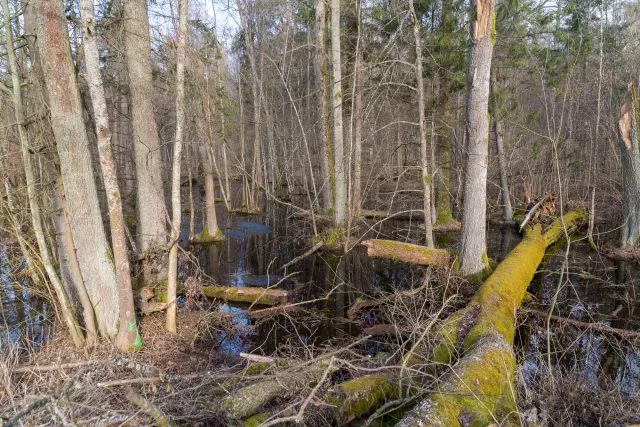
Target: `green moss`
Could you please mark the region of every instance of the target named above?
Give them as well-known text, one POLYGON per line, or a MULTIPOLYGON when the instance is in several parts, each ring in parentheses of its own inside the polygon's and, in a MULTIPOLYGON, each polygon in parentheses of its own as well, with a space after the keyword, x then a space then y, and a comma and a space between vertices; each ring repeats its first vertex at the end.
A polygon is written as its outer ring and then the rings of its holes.
POLYGON ((432 185, 431 184, 433 180, 431 175, 428 175, 424 176, 424 183, 428 185, 432 185))
POLYGON ((270 413, 266 412, 265 412, 253 416, 244 421, 244 425, 247 427, 256 427, 262 424, 270 417, 270 413))
POLYGON ((220 229, 217 229, 215 233, 211 234, 208 229, 208 227, 205 223, 204 229, 190 240, 194 243, 204 243, 215 242, 225 240, 225 236, 220 229))
POLYGON ((492 14, 491 19, 491 23, 490 38, 492 45, 496 45, 495 44, 497 37, 496 19, 496 15, 495 8, 492 14))
POLYGON ((326 395, 326 401, 330 404, 336 406, 338 409, 339 418, 343 421, 350 419, 354 417, 359 418, 372 412, 386 402, 395 399, 399 397, 397 382, 389 375, 369 375, 357 378, 338 385, 326 395))
POLYGON ((455 220, 453 217, 450 205, 450 203, 446 203, 445 204, 443 200, 439 200, 436 206, 436 224, 447 224, 455 222, 455 220))

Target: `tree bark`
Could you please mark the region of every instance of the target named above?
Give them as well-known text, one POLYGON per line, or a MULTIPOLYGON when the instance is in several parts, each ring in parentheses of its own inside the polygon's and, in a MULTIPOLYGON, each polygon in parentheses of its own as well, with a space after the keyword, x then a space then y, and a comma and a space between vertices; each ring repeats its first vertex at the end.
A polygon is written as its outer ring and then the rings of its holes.
POLYGON ((208 136, 205 137, 203 127, 208 125, 201 120, 197 119, 197 124, 199 136, 202 141, 198 144, 198 148, 203 168, 204 176, 205 198, 205 224, 203 229, 193 240, 197 242, 209 242, 223 239, 223 235, 218 226, 215 204, 215 191, 213 173, 213 152, 210 141, 208 136))
POLYGON ((422 265, 437 265, 447 267, 450 263, 451 257, 449 252, 443 249, 434 249, 408 243, 390 240, 371 239, 361 242, 368 249, 367 253, 370 258, 388 258, 399 261, 422 265))
POLYGON ((412 16, 416 56, 415 70, 416 74, 417 85, 419 121, 421 164, 423 187, 423 205, 425 225, 426 246, 430 248, 434 247, 432 227, 433 226, 431 214, 431 189, 432 177, 429 173, 428 166, 428 147, 426 126, 425 119, 425 101, 423 77, 422 56, 422 47, 419 22, 415 12, 414 4, 413 0, 409 0, 410 12, 412 16))
POLYGON ((32 222, 41 259, 49 280, 53 288, 60 307, 60 313, 65 322, 74 343, 78 348, 84 343, 84 337, 78 323, 74 312, 59 276, 54 267, 44 234, 42 218, 36 192, 36 180, 30 152, 27 130, 25 126, 19 72, 14 49, 14 40, 12 30, 8 0, 2 0, 3 21, 8 61, 12 87, 12 98, 15 118, 17 125, 23 160, 27 186, 27 196, 31 212, 32 222))
MULTIPOLYGON (((157 127, 154 114, 153 94, 154 92, 152 72, 148 13, 146 0, 126 0, 124 4, 125 55, 129 81, 130 103, 130 113, 132 125, 137 187, 136 197, 137 205, 136 224, 138 247, 142 253, 167 243, 166 210, 162 172, 161 153, 157 127)), ((144 277, 150 282, 163 281, 162 277, 144 277)))
POLYGON ((344 135, 343 128, 342 105, 342 84, 341 61, 340 20, 340 0, 331 0, 331 45, 333 77, 333 120, 334 168, 335 183, 334 200, 334 219, 337 225, 342 225, 346 223, 347 219, 347 186, 345 168, 344 135))
MULTIPOLYGON (((500 182, 502 194, 502 203, 503 219, 506 221, 513 221, 513 214, 507 175, 507 168, 506 159, 504 151, 502 123, 498 103, 494 98, 494 115, 493 119, 498 158, 500 177, 500 182)), ((497 80, 494 69, 494 72, 491 76, 491 89, 495 97, 498 91, 497 80)))
POLYGON ((40 53, 44 78, 47 89, 52 126, 59 158, 73 240, 85 285, 95 311, 99 331, 106 337, 116 336, 119 314, 117 284, 113 262, 103 227, 90 151, 72 59, 66 18, 62 2, 40 0, 37 5, 38 29, 37 43, 40 53))
POLYGON ((116 341, 116 347, 123 351, 127 351, 142 345, 136 321, 126 237, 124 218, 115 161, 111 145, 111 135, 103 82, 101 72, 93 0, 80 0, 80 8, 85 62, 87 74, 87 80, 91 97, 97 138, 100 161, 108 206, 113 254, 117 280, 119 315, 119 329, 116 341))
POLYGON ((184 91, 185 81, 185 67, 188 9, 188 0, 179 0, 179 24, 176 44, 177 48, 176 57, 176 126, 173 159, 172 184, 172 215, 171 246, 169 256, 169 273, 167 291, 166 329, 172 333, 176 333, 177 295, 178 263, 178 241, 180 233, 181 217, 181 162, 183 138, 185 119, 185 95, 184 91))
POLYGON ((324 213, 329 213, 333 206, 333 195, 335 184, 333 172, 333 159, 331 146, 329 112, 329 96, 327 88, 326 39, 326 9, 325 0, 316 0, 316 55, 315 60, 316 74, 318 89, 318 110, 320 114, 318 119, 319 129, 319 135, 321 158, 321 189, 324 213))
MULTIPOLYGON (((362 48, 359 44, 354 66, 354 83, 355 89, 354 112, 354 145, 353 149, 354 153, 354 161, 353 186, 352 192, 353 196, 352 204, 354 214, 357 216, 362 206, 362 115, 363 111, 362 100, 362 70, 361 70, 363 58, 362 48)), ((362 26, 361 17, 362 0, 358 4, 358 26, 362 26)))
POLYGON ((630 83, 626 101, 621 110, 621 116, 619 120, 619 145, 621 154, 623 182, 622 225, 620 229, 620 238, 619 242, 621 247, 640 246, 640 157, 638 125, 639 121, 639 106, 636 88, 630 83))
POLYGON ((461 270, 468 275, 479 275, 487 267, 486 246, 486 191, 488 156, 489 121, 488 114, 489 82, 495 32, 494 24, 495 0, 471 0, 471 8, 472 24, 470 28, 470 43, 469 64, 467 78, 467 109, 466 113, 467 155, 465 169, 464 196, 462 222, 462 233, 460 247, 461 270))

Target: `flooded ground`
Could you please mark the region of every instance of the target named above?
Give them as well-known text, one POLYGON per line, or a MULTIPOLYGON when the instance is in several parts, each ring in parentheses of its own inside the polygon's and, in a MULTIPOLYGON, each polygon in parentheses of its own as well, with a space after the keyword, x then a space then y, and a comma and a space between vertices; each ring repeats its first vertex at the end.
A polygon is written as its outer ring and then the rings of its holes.
MULTIPOLYGON (((271 355, 285 348, 307 348, 350 342, 373 322, 365 311, 356 321, 347 319, 347 310, 362 296, 373 298, 389 291, 410 289, 422 284, 426 269, 388 260, 369 260, 363 247, 356 247, 347 254, 320 251, 283 271, 282 266, 308 249, 307 243, 313 232, 309 223, 296 218, 294 210, 288 206, 268 203, 263 214, 252 216, 228 215, 223 207, 218 208, 219 221, 227 238, 221 243, 191 247, 199 266, 212 282, 226 286, 274 286, 295 292, 295 301, 312 301, 297 307, 295 314, 265 320, 251 318, 244 313, 246 306, 219 303, 218 308, 233 317, 234 333, 220 333, 215 340, 215 350, 232 357, 240 352, 256 351, 271 355)), ((532 301, 526 307, 545 313, 555 298, 555 315, 580 321, 599 322, 617 328, 638 330, 638 286, 640 282, 638 265, 615 263, 592 252, 584 241, 573 241, 566 262, 564 247, 560 247, 546 258, 529 289, 532 301)), ((521 320, 516 345, 525 380, 532 381, 548 369, 549 354, 554 369, 596 386, 612 384, 626 393, 637 394, 640 382, 640 351, 633 343, 613 335, 585 331, 553 321, 548 331, 543 315, 525 315, 521 320)), ((49 335, 47 317, 52 318, 45 300, 30 294, 27 281, 16 277, 15 265, 8 262, 6 252, 2 252, 0 331, 0 345, 21 342, 35 347, 49 335)), ((381 225, 369 221, 359 225, 370 237, 387 238, 422 243, 418 222, 388 221, 381 225)), ((490 225, 488 235, 488 255, 499 262, 521 239, 515 229, 490 225)), ((437 246, 457 251, 458 236, 454 234, 437 235, 437 246)), ((183 223, 183 246, 188 247, 189 219, 183 223)), ((374 353, 383 346, 373 339, 368 351, 374 353)), ((202 219, 196 217, 196 232, 201 228, 202 219)))

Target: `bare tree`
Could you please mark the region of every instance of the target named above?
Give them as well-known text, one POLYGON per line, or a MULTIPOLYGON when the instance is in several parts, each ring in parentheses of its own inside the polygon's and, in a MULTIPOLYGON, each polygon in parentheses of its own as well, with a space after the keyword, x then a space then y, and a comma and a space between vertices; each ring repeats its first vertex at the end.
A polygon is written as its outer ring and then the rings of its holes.
POLYGON ((341 225, 345 223, 347 219, 347 177, 345 171, 345 160, 343 127, 342 106, 342 83, 341 60, 340 25, 340 0, 331 0, 331 43, 333 78, 333 127, 334 165, 335 186, 334 197, 334 219, 337 224, 341 225))
POLYGON ((326 7, 325 0, 316 0, 315 8, 316 10, 316 46, 315 65, 318 90, 318 96, 317 94, 319 117, 318 121, 319 131, 318 133, 321 151, 321 161, 320 165, 321 175, 321 189, 324 211, 329 212, 333 206, 333 194, 335 185, 334 176, 332 172, 333 166, 333 160, 331 144, 329 114, 329 97, 327 85, 326 42, 326 7))
POLYGON ((169 255, 169 277, 167 289, 167 300, 168 306, 166 316, 166 330, 176 334, 177 292, 178 258, 178 241, 180 233, 181 215, 181 201, 180 197, 181 179, 181 160, 185 118, 185 98, 184 94, 185 80, 185 67, 188 9, 188 0, 179 0, 179 26, 177 34, 176 73, 176 126, 173 159, 172 184, 172 218, 171 247, 169 255))
MULTIPOLYGON (((136 196, 137 200, 136 231, 139 251, 144 252, 163 245, 167 242, 166 220, 167 216, 163 186, 160 144, 154 112, 154 92, 152 72, 148 12, 146 0, 126 0, 124 4, 125 55, 129 79, 130 109, 133 142, 135 158, 137 189, 136 196)), ((164 277, 144 277, 145 281, 154 282, 164 280, 164 277)))
POLYGON ((43 75, 48 94, 51 123, 56 143, 69 216, 71 230, 84 283, 95 311, 99 332, 105 336, 110 337, 117 335, 119 315, 117 283, 114 266, 102 221, 88 140, 70 47, 69 36, 63 1, 37 1, 38 34, 37 43, 42 63, 43 75))
POLYGON ((488 103, 490 87, 490 73, 495 35, 494 18, 495 0, 471 0, 470 48, 467 81, 467 106, 466 115, 467 151, 465 167, 464 194, 460 250, 461 268, 465 274, 474 275, 481 273, 487 265, 486 246, 486 187, 487 177, 489 128, 488 103))
POLYGON ((21 87, 17 62, 14 48, 14 37, 12 32, 11 17, 8 0, 2 0, 3 22, 11 82, 11 90, 3 86, 3 90, 12 97, 15 120, 17 124, 27 186, 27 196, 31 213, 32 223, 41 259, 50 282, 53 287, 61 309, 61 315, 65 322, 75 345, 81 347, 85 340, 59 276, 55 269, 44 234, 42 217, 36 193, 36 180, 32 162, 22 102, 21 87))
POLYGON ((100 64, 93 0, 80 0, 80 6, 86 74, 92 103, 100 161, 107 200, 113 253, 118 289, 119 329, 116 341, 116 346, 123 351, 141 347, 142 343, 139 334, 136 320, 125 230, 125 225, 116 167, 111 145, 111 134, 100 64))
POLYGON ((640 144, 638 127, 639 107, 636 88, 630 83, 626 101, 621 110, 621 116, 619 122, 619 142, 622 164, 623 188, 622 217, 622 225, 620 231, 620 247, 640 246, 640 144))
POLYGON ((425 224, 426 244, 429 247, 434 247, 432 228, 431 205, 431 190, 432 176, 429 172, 428 167, 428 145, 425 118, 425 101, 423 77, 422 56, 422 46, 419 22, 415 12, 414 4, 413 0, 409 0, 409 6, 413 23, 413 30, 415 43, 416 57, 415 69, 417 84, 419 122, 420 142, 420 155, 423 189, 423 207, 425 224))
MULTIPOLYGON (((503 219, 506 221, 512 221, 513 217, 509 187, 507 175, 507 171, 506 158, 504 152, 503 133, 500 106, 496 100, 494 107, 494 116, 493 114, 494 129, 498 158, 502 203, 503 219)), ((497 97, 498 89, 497 82, 497 78, 495 74, 496 70, 495 69, 491 76, 491 89, 495 97, 497 97)))

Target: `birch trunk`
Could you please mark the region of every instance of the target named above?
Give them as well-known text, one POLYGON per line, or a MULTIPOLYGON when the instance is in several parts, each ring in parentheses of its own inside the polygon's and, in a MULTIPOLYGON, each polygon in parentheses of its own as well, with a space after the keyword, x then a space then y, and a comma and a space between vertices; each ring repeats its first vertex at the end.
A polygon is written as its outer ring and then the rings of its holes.
POLYGON ((129 263, 124 219, 115 161, 111 145, 111 133, 109 127, 109 121, 101 72, 93 0, 80 0, 80 8, 87 81, 92 102, 100 162, 108 205, 111 237, 118 292, 119 322, 118 333, 115 344, 122 352, 141 347, 142 343, 139 335, 136 321, 129 263))
POLYGON ((342 102, 341 48, 340 33, 340 0, 331 0, 331 44, 333 76, 333 137, 335 162, 334 163, 335 189, 334 194, 334 219, 337 225, 345 224, 347 220, 347 186, 345 170, 344 138, 343 131, 342 102))
POLYGON ((27 196, 31 212, 32 222, 41 259, 49 280, 53 288, 60 307, 60 313, 68 329, 75 345, 79 348, 84 342, 84 338, 62 283, 54 267, 45 237, 40 209, 36 193, 36 179, 32 163, 26 126, 25 127, 24 119, 19 71, 14 50, 14 45, 8 0, 2 0, 3 21, 5 30, 5 37, 12 88, 12 98, 15 118, 17 125, 23 160, 27 186, 27 196))
POLYGON ((327 86, 326 41, 326 7, 325 0, 316 0, 316 52, 315 63, 318 88, 318 106, 320 114, 318 119, 319 127, 319 137, 321 157, 321 189, 324 211, 328 213, 332 210, 333 204, 333 195, 335 184, 332 172, 333 166, 330 133, 329 110, 329 97, 327 86))
POLYGON ((428 147, 426 126, 425 119, 425 109, 424 92, 422 58, 422 48, 419 23, 415 11, 413 0, 409 0, 410 11, 412 16, 416 55, 416 62, 415 67, 417 84, 419 120, 421 164, 423 187, 423 205, 425 225, 426 242, 426 246, 430 248, 434 248, 434 243, 432 229, 431 206, 431 187, 432 177, 429 173, 428 168, 428 147))
POLYGON ((627 99, 621 110, 621 116, 619 122, 619 145, 621 154, 623 183, 622 224, 620 231, 620 247, 640 246, 640 157, 638 125, 639 121, 639 106, 636 88, 630 83, 627 99))
POLYGON ((166 316, 166 329, 173 333, 177 333, 176 322, 177 306, 176 302, 178 267, 178 239, 180 234, 181 214, 180 188, 182 144, 185 116, 185 97, 184 93, 185 73, 184 67, 186 54, 185 50, 187 31, 188 0, 179 0, 179 26, 177 35, 176 72, 176 124, 175 141, 173 157, 172 186, 172 214, 171 247, 169 255, 169 274, 167 290, 167 300, 168 306, 166 316))
MULTIPOLYGON (((124 4, 125 55, 129 81, 130 103, 130 113, 132 125, 137 187, 136 227, 139 251, 146 252, 157 246, 161 246, 167 243, 166 209, 162 175, 162 169, 160 145, 154 114, 153 96, 154 90, 153 85, 147 0, 126 0, 124 4)), ((144 278, 151 282, 162 280, 164 278, 144 278)))
POLYGON ((118 306, 117 283, 113 262, 103 226, 92 165, 91 156, 71 54, 67 24, 63 3, 55 1, 38 1, 37 6, 38 32, 37 42, 41 58, 44 79, 47 89, 52 126, 58 152, 68 211, 72 236, 85 286, 95 311, 98 328, 101 334, 108 337, 114 337, 118 330, 118 306))
MULTIPOLYGON (((504 153, 503 136, 502 123, 500 115, 499 106, 497 103, 494 107, 494 129, 497 149, 500 177, 500 182, 502 194, 502 201, 503 219, 506 221, 512 221, 513 217, 513 213, 510 198, 510 194, 507 175, 507 169, 506 158, 504 153)), ((495 95, 498 92, 497 81, 495 74, 492 74, 491 79, 492 91, 495 95)))
POLYGON ((495 7, 495 0, 472 0, 471 7, 472 24, 470 28, 470 48, 467 81, 467 108, 466 113, 467 155, 465 172, 461 243, 460 248, 461 270, 467 275, 479 275, 487 265, 486 248, 486 191, 488 156, 489 121, 488 114, 488 103, 490 84, 490 72, 495 32, 493 15, 495 7))

